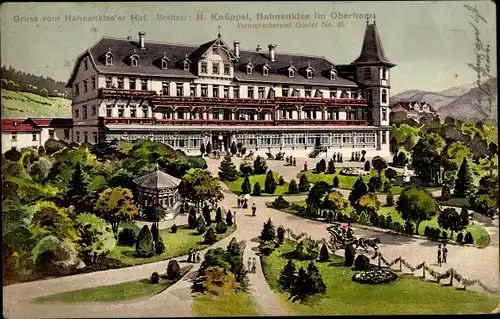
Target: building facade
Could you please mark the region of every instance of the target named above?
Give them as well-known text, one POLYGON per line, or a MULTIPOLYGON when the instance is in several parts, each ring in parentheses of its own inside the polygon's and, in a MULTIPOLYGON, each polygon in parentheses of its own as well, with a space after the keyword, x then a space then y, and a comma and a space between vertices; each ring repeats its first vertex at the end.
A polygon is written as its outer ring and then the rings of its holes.
POLYGON ((403 113, 406 117, 414 120, 418 123, 422 117, 428 115, 436 116, 437 114, 433 107, 426 102, 410 101, 412 102, 398 102, 391 105, 391 112, 396 113, 403 113))
POLYGON ((212 149, 226 149, 233 143, 240 143, 249 151, 266 152, 269 148, 297 156, 304 156, 316 149, 326 152, 342 152, 347 154, 364 149, 370 154, 389 156, 389 124, 390 68, 395 67, 385 55, 376 25, 367 23, 361 53, 355 61, 346 65, 335 65, 323 57, 277 53, 275 44, 270 44, 266 53, 259 48, 251 51, 241 49, 239 41, 234 41, 232 48, 225 44, 219 33, 217 38, 198 47, 145 41, 145 33, 139 33, 139 40, 104 38, 78 57, 67 86, 72 88, 73 141, 95 143, 118 140, 152 139, 193 154, 199 154, 201 144, 211 143, 212 149))
POLYGON ((2 154, 13 148, 19 150, 25 147, 37 147, 45 145, 45 142, 50 139, 62 140, 68 143, 72 143, 72 132, 73 120, 64 118, 49 119, 43 118, 30 118, 26 119, 2 119, 2 154))

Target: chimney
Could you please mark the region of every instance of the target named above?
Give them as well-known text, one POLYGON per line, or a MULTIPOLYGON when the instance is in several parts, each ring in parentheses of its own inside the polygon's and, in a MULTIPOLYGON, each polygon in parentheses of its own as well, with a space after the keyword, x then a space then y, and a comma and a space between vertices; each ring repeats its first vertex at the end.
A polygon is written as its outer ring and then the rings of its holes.
POLYGON ((256 51, 259 52, 260 52, 262 48, 261 49, 260 45, 257 45, 256 51))
POLYGON ((236 58, 240 58, 240 43, 238 41, 234 41, 233 43, 234 47, 234 53, 236 57, 236 58))
POLYGON ((275 48, 278 46, 274 44, 269 44, 268 49, 269 47, 269 58, 271 62, 274 62, 275 60, 275 48))
POLYGON ((139 31, 139 40, 140 48, 141 50, 145 50, 146 49, 145 44, 145 37, 146 33, 141 31, 140 33, 139 31))

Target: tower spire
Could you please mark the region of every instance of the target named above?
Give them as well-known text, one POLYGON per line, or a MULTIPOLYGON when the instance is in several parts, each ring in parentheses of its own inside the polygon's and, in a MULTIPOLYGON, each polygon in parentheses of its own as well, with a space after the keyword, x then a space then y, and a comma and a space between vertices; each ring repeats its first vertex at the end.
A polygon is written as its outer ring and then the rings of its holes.
POLYGON ((390 67, 395 66, 387 57, 385 53, 379 33, 377 27, 375 23, 371 24, 367 21, 361 52, 359 56, 352 64, 364 63, 362 64, 371 63, 375 63, 379 64, 382 63, 390 67))
POLYGON ((219 23, 218 28, 218 38, 221 38, 221 32, 220 34, 221 26, 219 23))
POLYGON ((157 160, 156 165, 156 171, 159 171, 159 164, 157 160))

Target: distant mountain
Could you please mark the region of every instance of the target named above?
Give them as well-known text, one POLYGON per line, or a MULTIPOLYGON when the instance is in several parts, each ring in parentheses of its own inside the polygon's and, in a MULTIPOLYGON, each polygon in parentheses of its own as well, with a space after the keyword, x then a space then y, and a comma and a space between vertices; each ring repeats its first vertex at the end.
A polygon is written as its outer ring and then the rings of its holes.
POLYGON ((418 90, 408 90, 391 97, 391 103, 416 101, 429 103, 438 113, 440 117, 451 117, 457 119, 467 119, 474 118, 481 119, 492 118, 497 119, 496 103, 497 85, 497 78, 492 78, 482 84, 483 88, 489 88, 494 97, 493 102, 493 108, 490 113, 487 110, 489 103, 487 97, 478 87, 476 83, 453 87, 440 92, 430 92, 418 90), (476 106, 480 92, 481 94, 480 109, 476 106))

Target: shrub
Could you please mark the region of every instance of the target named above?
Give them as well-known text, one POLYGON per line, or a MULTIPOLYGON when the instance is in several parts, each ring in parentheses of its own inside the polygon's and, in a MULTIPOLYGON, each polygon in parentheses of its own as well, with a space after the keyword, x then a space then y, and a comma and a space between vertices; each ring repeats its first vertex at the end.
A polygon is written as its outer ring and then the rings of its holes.
POLYGON ((280 176, 279 179, 279 185, 284 185, 285 183, 285 182, 282 176, 280 176))
POLYGON ((390 282, 395 281, 398 277, 393 271, 384 269, 378 269, 376 270, 368 270, 357 273, 352 277, 352 281, 357 282, 363 284, 378 284, 390 282))
POLYGON ((241 193, 244 194, 250 194, 252 190, 251 191, 251 186, 250 181, 248 176, 246 176, 243 183, 242 182, 241 189, 241 193))
POLYGON ((327 218, 327 215, 329 213, 325 210, 323 210, 321 214, 322 216, 322 218, 327 218))
POLYGON ((276 247, 274 241, 264 241, 259 245, 259 249, 262 254, 266 256, 268 256, 273 252, 276 247))
POLYGON ((159 282, 160 277, 159 276, 158 272, 153 272, 150 279, 150 283, 153 284, 158 284, 159 282))
POLYGON ((389 207, 394 205, 394 200, 393 195, 391 190, 390 189, 387 193, 386 200, 387 206, 389 206, 389 207))
POLYGON ((442 237, 443 239, 447 239, 448 237, 448 235, 446 231, 443 231, 442 233, 442 237))
POLYGON ((370 161, 366 161, 364 165, 364 170, 368 172, 371 170, 371 166, 370 161))
POLYGON ((424 236, 428 237, 430 233, 430 227, 428 226, 426 226, 424 230, 424 236))
POLYGON ((386 228, 387 227, 386 222, 386 220, 384 215, 379 215, 378 218, 378 226, 382 228, 386 228))
POLYGON ((355 249, 352 244, 349 244, 345 249, 345 254, 344 265, 348 267, 350 267, 353 265, 355 256, 355 249))
POLYGON ((136 242, 137 238, 134 230, 130 228, 124 228, 119 232, 118 237, 118 241, 119 245, 129 246, 133 246, 136 242))
POLYGON ((379 217, 376 213, 372 215, 372 217, 371 224, 376 227, 380 226, 379 225, 379 217))
POLYGON ((289 184, 288 189, 288 193, 293 194, 298 193, 299 189, 298 190, 298 186, 295 180, 296 179, 292 179, 289 184))
POLYGON ((457 235, 456 242, 458 243, 462 243, 464 235, 462 234, 464 233, 458 233, 457 235))
POLYGON ((209 228, 207 232, 205 234, 204 238, 204 242, 208 244, 212 244, 216 242, 217 238, 217 236, 213 228, 209 228))
POLYGON ((227 271, 223 268, 218 266, 211 266, 204 270, 204 279, 201 285, 203 291, 216 295, 234 292, 237 288, 237 284, 235 275, 231 272, 227 271))
POLYGON ((473 244, 474 242, 472 235, 470 232, 467 232, 464 238, 464 243, 467 244, 473 244))
POLYGON ((363 215, 360 215, 357 221, 359 224, 366 225, 368 224, 367 218, 366 218, 365 214, 361 214, 363 215))
POLYGON ((222 234, 227 232, 228 226, 225 221, 222 220, 218 223, 217 224, 216 229, 217 233, 221 233, 222 234))
POLYGON ((256 182, 254 185, 254 187, 252 193, 253 196, 260 196, 261 194, 261 187, 259 183, 260 182, 256 182))
POLYGON ((296 269, 295 265, 291 259, 289 259, 287 263, 282 270, 279 279, 279 284, 281 289, 285 291, 289 291, 292 289, 296 279, 296 269))
POLYGON ((384 193, 388 193, 390 189, 390 185, 389 182, 385 181, 383 185, 383 191, 384 193))
POLYGON ((193 208, 189 211, 188 220, 188 227, 191 229, 195 229, 196 227, 197 220, 196 216, 196 212, 194 208, 193 208))
POLYGON ((141 230, 137 238, 136 243, 136 256, 146 258, 153 256, 154 254, 152 235, 147 225, 145 225, 141 230))
POLYGON ((231 211, 229 210, 227 214, 226 215, 226 223, 228 226, 232 226, 233 224, 233 219, 231 211))
POLYGON ((294 252, 294 257, 300 260, 315 260, 319 255, 319 248, 317 244, 310 238, 305 238, 298 243, 294 252))
POLYGON ((413 234, 414 230, 413 223, 409 220, 408 219, 405 223, 404 232, 407 234, 413 234))
POLYGON ((155 242, 155 253, 158 255, 162 254, 165 250, 165 246, 161 240, 155 242))
POLYGON ((218 207, 216 211, 216 213, 215 222, 218 223, 222 220, 222 211, 221 207, 218 207))
POLYGON ((354 266, 356 270, 366 270, 370 268, 370 263, 369 258, 364 255, 360 255, 355 259, 354 266))
POLYGON ((205 233, 207 226, 205 220, 202 215, 200 215, 197 220, 196 224, 196 228, 199 234, 201 234, 205 233))
POLYGON ((333 186, 334 188, 338 188, 339 186, 339 180, 338 176, 335 176, 333 180, 333 186))
POLYGON ((299 181, 299 190, 300 192, 304 192, 309 191, 310 187, 310 185, 306 175, 304 174, 302 174, 299 181))
POLYGON ((284 242, 285 235, 286 231, 284 227, 281 225, 280 225, 277 230, 277 240, 280 245, 284 242))
POLYGON ((269 170, 266 175, 264 188, 265 192, 269 194, 274 194, 276 190, 277 186, 277 184, 273 175, 273 171, 269 170))
POLYGON ((325 245, 327 244, 323 244, 320 251, 319 261, 324 262, 330 261, 329 260, 330 258, 327 246, 325 245))
POLYGON ((171 231, 172 233, 176 233, 178 229, 178 226, 175 224, 174 223, 171 227, 171 231))
POLYGON ((181 274, 181 270, 179 265, 177 261, 175 260, 170 260, 167 266, 167 275, 169 279, 177 279, 179 278, 181 274))
POLYGON ((286 201, 283 197, 284 196, 279 196, 273 201, 272 206, 273 208, 278 209, 282 209, 290 207, 290 203, 286 201))

